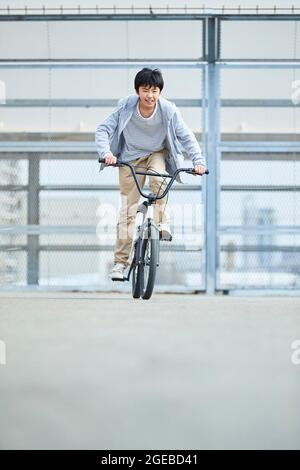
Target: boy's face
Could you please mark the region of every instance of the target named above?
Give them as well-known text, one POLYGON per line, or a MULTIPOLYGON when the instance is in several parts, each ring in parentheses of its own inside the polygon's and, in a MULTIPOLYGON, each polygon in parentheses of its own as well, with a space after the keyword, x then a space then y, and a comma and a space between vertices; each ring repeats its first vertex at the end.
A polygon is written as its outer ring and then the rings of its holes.
POLYGON ((138 94, 141 102, 144 108, 153 109, 155 106, 159 98, 160 94, 160 89, 159 87, 151 86, 153 87, 148 86, 144 85, 146 86, 140 86, 138 90, 138 94))

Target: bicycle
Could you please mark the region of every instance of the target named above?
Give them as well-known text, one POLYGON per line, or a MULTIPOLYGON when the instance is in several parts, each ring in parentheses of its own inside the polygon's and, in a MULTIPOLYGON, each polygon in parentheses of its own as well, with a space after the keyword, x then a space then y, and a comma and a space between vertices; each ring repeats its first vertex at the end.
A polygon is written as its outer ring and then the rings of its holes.
MULTIPOLYGON (((132 272, 132 294, 134 298, 150 299, 154 287, 157 268, 159 264, 160 245, 159 244, 161 239, 159 229, 153 219, 153 205, 158 199, 162 199, 167 195, 177 176, 181 172, 201 176, 191 168, 178 168, 173 175, 141 171, 137 171, 130 163, 117 161, 114 165, 107 165, 116 167, 125 166, 129 167, 140 195, 146 199, 138 206, 135 224, 135 236, 133 237, 131 249, 129 257, 129 268, 126 277, 125 275, 123 281, 129 281, 132 272), (148 176, 155 176, 165 178, 170 178, 169 182, 161 195, 156 195, 150 192, 149 194, 144 193, 136 176, 138 174, 148 176)), ((99 163, 105 163, 105 159, 99 158, 99 163)), ((207 169, 204 174, 210 174, 207 169)))

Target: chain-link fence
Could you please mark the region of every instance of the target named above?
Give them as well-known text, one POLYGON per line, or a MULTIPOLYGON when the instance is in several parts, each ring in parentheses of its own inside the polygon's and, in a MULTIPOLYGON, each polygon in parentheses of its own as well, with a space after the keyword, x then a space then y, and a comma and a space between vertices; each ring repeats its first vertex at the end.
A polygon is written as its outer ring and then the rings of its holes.
MULTIPOLYGON (((20 21, 29 17, 23 14, 16 22, 11 13, 1 13, 1 31, 6 40, 0 47, 0 129, 0 192, 1 204, 0 237, 0 273, 2 286, 34 285, 107 290, 115 289, 128 290, 130 286, 111 283, 108 275, 112 266, 116 226, 120 202, 117 170, 110 168, 99 174, 94 139, 95 128, 115 107, 119 98, 134 92, 133 84, 135 73, 145 65, 161 68, 165 81, 164 96, 177 104, 186 122, 195 134, 206 156, 210 173, 208 178, 185 177, 185 185, 176 184, 169 196, 173 241, 163 243, 157 284, 159 289, 172 291, 210 291, 252 288, 299 289, 299 155, 298 104, 299 46, 297 13, 246 20, 241 16, 185 12, 176 16, 170 12, 159 18, 146 14, 139 20, 133 11, 116 19, 116 12, 102 18, 99 11, 91 18, 78 11, 76 19, 63 13, 58 21, 46 13, 37 21, 20 21), (151 37, 151 42, 142 40, 151 37)), ((186 158, 186 166, 192 165, 186 158)))

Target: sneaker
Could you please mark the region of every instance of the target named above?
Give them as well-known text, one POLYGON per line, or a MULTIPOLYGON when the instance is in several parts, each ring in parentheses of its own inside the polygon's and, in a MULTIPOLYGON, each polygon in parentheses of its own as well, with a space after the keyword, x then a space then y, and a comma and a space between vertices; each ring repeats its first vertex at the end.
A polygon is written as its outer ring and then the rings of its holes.
POLYGON ((124 272, 126 268, 126 265, 121 263, 115 263, 112 269, 111 274, 111 280, 114 281, 124 281, 124 272))
POLYGON ((168 224, 164 224, 160 223, 159 226, 160 240, 165 241, 171 241, 172 239, 172 235, 170 227, 168 224))

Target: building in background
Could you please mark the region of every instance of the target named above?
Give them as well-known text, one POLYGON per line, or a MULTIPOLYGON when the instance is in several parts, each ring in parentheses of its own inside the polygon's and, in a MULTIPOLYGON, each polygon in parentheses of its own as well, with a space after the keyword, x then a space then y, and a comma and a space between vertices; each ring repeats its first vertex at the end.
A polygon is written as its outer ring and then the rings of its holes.
MULTIPOLYGON (((17 236, 13 235, 0 235, 1 244, 6 246, 5 252, 2 248, 0 252, 0 283, 7 284, 12 284, 18 281, 19 269, 14 250, 9 250, 9 245, 14 245, 17 241, 17 236)), ((12 190, 0 191, 0 225, 9 226, 19 224, 21 217, 23 200, 20 192, 12 190)), ((10 159, 0 159, 0 186, 17 185, 20 180, 20 165, 18 160, 10 159)))

